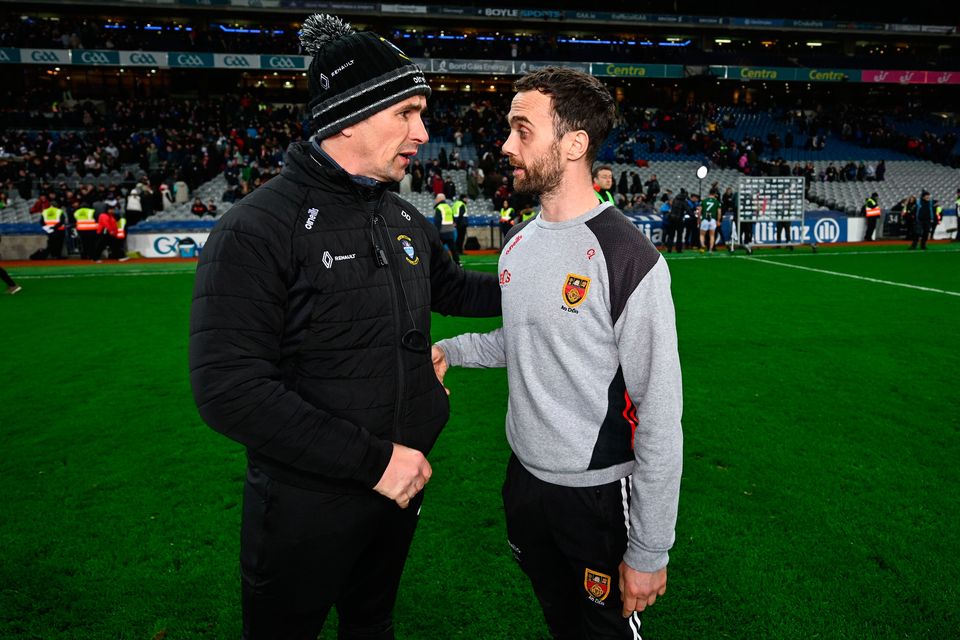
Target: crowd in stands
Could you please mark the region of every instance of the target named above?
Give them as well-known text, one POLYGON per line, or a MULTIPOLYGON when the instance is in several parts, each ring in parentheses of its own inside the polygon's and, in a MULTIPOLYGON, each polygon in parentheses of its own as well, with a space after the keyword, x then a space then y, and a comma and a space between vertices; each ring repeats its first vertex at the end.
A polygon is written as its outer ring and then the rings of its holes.
POLYGON ((957 141, 956 131, 946 131, 942 133, 926 130, 916 134, 910 134, 897 129, 897 117, 875 108, 846 105, 841 105, 835 110, 827 111, 820 115, 815 125, 827 130, 842 140, 853 142, 861 146, 887 148, 909 154, 921 159, 947 164, 954 152, 957 141))
MULTIPOLYGON (((222 173, 229 187, 218 202, 195 202, 188 208, 198 215, 211 213, 240 198, 279 171, 287 144, 308 134, 302 110, 257 102, 251 95, 231 95, 202 100, 130 99, 92 102, 62 101, 41 91, 14 94, 8 91, 0 100, 5 126, 0 132, 0 209, 13 193, 26 201, 41 195, 69 206, 90 201, 118 200, 135 214, 128 223, 174 205, 190 204, 195 187, 222 173)), ((735 138, 735 111, 707 102, 669 108, 647 108, 623 102, 622 121, 601 152, 600 160, 645 166, 644 153, 670 153, 682 158, 693 156, 720 168, 735 168, 747 174, 805 176, 809 182, 884 181, 885 162, 836 163, 816 169, 812 162, 790 164, 774 154, 802 139, 820 149, 829 136, 873 146, 899 141, 892 127, 865 110, 841 109, 831 112, 768 109, 762 112, 790 127, 783 139, 776 133, 735 138)), ((465 192, 455 195, 483 201, 488 210, 499 211, 506 199, 518 210, 529 204, 513 194, 510 165, 500 150, 509 133, 506 119, 510 96, 493 94, 449 94, 436 92, 424 117, 432 139, 431 155, 414 161, 399 190, 452 197, 457 188, 451 179, 450 170, 465 171, 465 192)), ((641 212, 657 212, 659 190, 641 182, 638 171, 621 171, 612 190, 620 207, 641 212)), ((917 154, 931 160, 939 158, 956 137, 946 132, 917 147, 917 154)))
POLYGON ((15 193, 27 201, 38 194, 68 207, 87 201, 126 198, 133 191, 143 217, 178 203, 189 203, 191 190, 223 172, 229 187, 222 200, 235 201, 278 173, 287 144, 303 137, 301 114, 290 109, 256 103, 250 96, 228 96, 209 100, 180 100, 164 99, 81 102, 60 105, 48 122, 55 123, 43 129, 9 129, 0 130, 0 192, 15 193))

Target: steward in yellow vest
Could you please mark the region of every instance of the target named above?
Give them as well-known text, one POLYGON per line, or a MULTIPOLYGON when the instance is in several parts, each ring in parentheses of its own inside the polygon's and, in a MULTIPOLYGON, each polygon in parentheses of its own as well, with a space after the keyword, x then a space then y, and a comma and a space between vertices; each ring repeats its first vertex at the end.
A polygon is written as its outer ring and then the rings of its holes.
POLYGON ((45 209, 41 212, 41 220, 44 230, 48 234, 47 239, 46 257, 52 259, 57 259, 61 258, 62 251, 65 234, 65 211, 56 206, 57 202, 51 202, 50 206, 45 209))
POLYGON ((82 259, 90 259, 97 245, 97 226, 96 213, 95 209, 88 207, 81 207, 74 211, 73 216, 76 222, 76 227, 80 240, 80 251, 82 259))

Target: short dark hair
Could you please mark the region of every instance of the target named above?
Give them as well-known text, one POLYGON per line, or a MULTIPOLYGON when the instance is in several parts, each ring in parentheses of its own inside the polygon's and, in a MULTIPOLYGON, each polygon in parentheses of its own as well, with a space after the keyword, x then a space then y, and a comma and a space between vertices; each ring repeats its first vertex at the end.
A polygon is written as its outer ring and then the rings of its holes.
POLYGON ((593 178, 596 179, 600 171, 606 170, 613 172, 611 166, 607 165, 598 165, 593 169, 592 174, 593 178))
POLYGON ((558 139, 570 131, 584 130, 590 139, 585 159, 593 164, 601 146, 618 120, 615 101, 606 86, 595 77, 578 70, 564 67, 546 67, 525 75, 514 83, 514 90, 519 92, 536 90, 550 97, 554 112, 555 134, 558 139))

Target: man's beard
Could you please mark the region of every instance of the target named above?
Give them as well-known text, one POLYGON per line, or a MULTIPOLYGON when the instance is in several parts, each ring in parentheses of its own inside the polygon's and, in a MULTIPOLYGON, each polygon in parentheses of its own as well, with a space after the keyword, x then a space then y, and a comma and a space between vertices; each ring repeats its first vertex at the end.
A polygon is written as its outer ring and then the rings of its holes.
POLYGON ((527 167, 523 167, 524 173, 522 178, 515 178, 514 183, 515 190, 520 193, 542 196, 550 193, 558 188, 562 182, 563 174, 560 159, 559 145, 554 144, 546 154, 527 167))

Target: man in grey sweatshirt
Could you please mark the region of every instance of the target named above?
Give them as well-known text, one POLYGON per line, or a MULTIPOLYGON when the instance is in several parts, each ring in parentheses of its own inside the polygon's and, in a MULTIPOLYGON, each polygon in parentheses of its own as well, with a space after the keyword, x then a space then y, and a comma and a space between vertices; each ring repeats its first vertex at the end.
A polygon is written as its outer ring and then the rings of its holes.
POLYGON ((505 428, 513 452, 503 490, 509 543, 518 562, 531 581, 554 639, 640 639, 641 612, 666 590, 668 554, 674 541, 682 461, 682 385, 669 272, 663 258, 649 240, 610 203, 598 203, 592 187, 591 164, 616 119, 614 102, 607 89, 593 77, 570 69, 548 68, 520 78, 508 117, 512 131, 502 150, 514 168, 515 189, 539 196, 542 207, 537 217, 510 230, 498 263, 504 327, 487 334, 466 334, 435 344, 433 358, 441 382, 448 366, 507 367, 510 396, 505 428))

